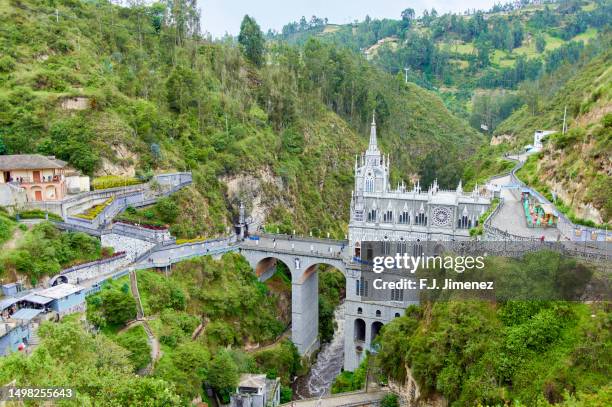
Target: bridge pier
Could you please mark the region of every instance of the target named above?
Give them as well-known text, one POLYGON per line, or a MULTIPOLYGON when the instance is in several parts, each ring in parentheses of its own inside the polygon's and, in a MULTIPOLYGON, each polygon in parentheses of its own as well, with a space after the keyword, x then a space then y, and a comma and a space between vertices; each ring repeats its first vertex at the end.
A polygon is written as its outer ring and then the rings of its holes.
POLYGON ((315 271, 303 281, 296 282, 296 276, 292 272, 292 339, 298 350, 301 355, 308 355, 318 348, 319 343, 318 338, 318 321, 319 317, 318 302, 318 275, 315 271))

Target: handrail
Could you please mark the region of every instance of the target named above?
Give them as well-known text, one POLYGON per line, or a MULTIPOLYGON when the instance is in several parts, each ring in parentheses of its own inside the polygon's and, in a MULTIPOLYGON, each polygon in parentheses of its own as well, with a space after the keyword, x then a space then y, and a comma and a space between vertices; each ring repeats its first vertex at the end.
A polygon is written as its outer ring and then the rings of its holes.
MULTIPOLYGON (((604 234, 603 239, 606 240, 611 232, 604 229, 575 224, 549 200, 539 192, 522 181, 516 174, 524 165, 525 161, 509 156, 505 156, 506 159, 517 163, 509 173, 511 181, 521 187, 526 189, 542 203, 550 204, 555 208, 558 218, 557 228, 561 234, 571 241, 575 241, 571 235, 571 230, 581 230, 581 238, 583 233, 595 233, 599 235, 604 234)), ((525 237, 513 235, 502 231, 494 227, 487 222, 493 217, 489 216, 483 227, 495 229, 500 233, 506 235, 510 238, 519 238, 519 240, 525 240, 525 237)), ((501 177, 497 175, 488 179, 491 180, 501 177)), ((587 241, 587 236, 579 241, 587 241)), ((496 214, 498 210, 494 210, 491 215, 496 214)), ((507 176, 507 172, 500 176, 507 176)), ((499 204, 498 208, 502 206, 499 204)))
POLYGON ((348 244, 348 240, 339 240, 328 238, 319 238, 303 236, 278 233, 278 234, 265 232, 261 233, 252 234, 252 236, 256 236, 268 238, 273 239, 277 238, 298 241, 303 241, 319 243, 327 243, 339 245, 344 243, 344 245, 348 244))

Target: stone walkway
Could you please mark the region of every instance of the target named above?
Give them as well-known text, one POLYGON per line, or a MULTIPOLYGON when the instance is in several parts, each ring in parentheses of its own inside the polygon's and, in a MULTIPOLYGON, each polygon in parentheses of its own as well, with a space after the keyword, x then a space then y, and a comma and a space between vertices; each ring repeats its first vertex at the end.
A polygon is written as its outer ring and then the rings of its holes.
MULTIPOLYGON (((524 214, 524 210, 520 200, 520 189, 502 188, 501 193, 504 203, 496 215, 491 220, 491 225, 505 232, 515 235, 524 237, 541 238, 543 235, 546 241, 557 241, 560 237, 560 232, 555 228, 529 228, 524 214)), ((509 175, 505 177, 496 179, 493 183, 503 186, 513 185, 509 175)))

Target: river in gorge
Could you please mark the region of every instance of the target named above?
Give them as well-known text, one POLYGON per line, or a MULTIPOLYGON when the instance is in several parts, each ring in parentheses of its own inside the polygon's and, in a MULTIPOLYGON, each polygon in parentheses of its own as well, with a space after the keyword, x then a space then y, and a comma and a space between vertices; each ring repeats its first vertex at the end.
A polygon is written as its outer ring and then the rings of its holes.
POLYGON ((341 371, 344 361, 344 320, 345 306, 343 302, 334 310, 334 320, 336 328, 332 340, 328 343, 324 344, 308 374, 297 379, 293 386, 294 390, 294 398, 300 399, 323 396, 330 393, 332 383, 335 378, 341 371))

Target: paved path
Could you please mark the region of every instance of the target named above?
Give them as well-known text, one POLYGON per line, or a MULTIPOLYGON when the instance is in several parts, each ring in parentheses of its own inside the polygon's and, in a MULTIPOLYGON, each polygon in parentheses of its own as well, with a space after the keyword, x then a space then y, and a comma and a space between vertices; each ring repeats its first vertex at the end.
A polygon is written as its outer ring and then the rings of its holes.
MULTIPOLYGON (((510 234, 524 237, 541 238, 543 235, 547 241, 557 241, 561 232, 556 228, 529 228, 524 214, 524 210, 520 200, 520 189, 502 188, 501 193, 504 202, 497 214, 491 220, 491 225, 510 234)), ((494 183, 501 186, 512 186, 510 175, 501 178, 496 179, 494 183)))
POLYGON ((328 257, 335 257, 340 258, 346 255, 348 250, 347 242, 338 240, 295 237, 284 235, 258 235, 259 239, 253 240, 248 238, 241 242, 241 246, 262 249, 270 249, 276 252, 280 252, 301 253, 309 255, 313 254, 328 257))
POLYGON ((390 392, 387 390, 380 390, 378 391, 365 393, 363 392, 359 392, 342 394, 336 394, 328 397, 299 400, 294 401, 281 405, 287 407, 291 406, 308 407, 328 407, 355 406, 377 404, 390 392))

